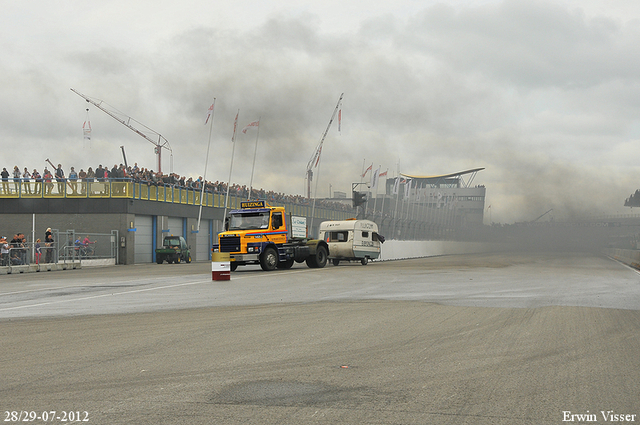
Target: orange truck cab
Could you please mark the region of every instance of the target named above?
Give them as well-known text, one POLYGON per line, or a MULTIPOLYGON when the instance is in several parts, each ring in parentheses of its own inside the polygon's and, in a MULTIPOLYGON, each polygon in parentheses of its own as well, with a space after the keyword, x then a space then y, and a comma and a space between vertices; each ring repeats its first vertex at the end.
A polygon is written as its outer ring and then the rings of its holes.
POLYGON ((291 268, 295 262, 306 262, 308 267, 320 268, 326 265, 329 252, 327 243, 322 240, 315 240, 306 238, 306 217, 299 217, 287 216, 284 207, 272 207, 264 201, 247 201, 241 203, 241 209, 231 210, 228 215, 224 232, 219 233, 217 243, 213 247, 213 252, 227 252, 230 256, 231 271, 235 271, 239 265, 259 264, 263 270, 268 271, 291 268))

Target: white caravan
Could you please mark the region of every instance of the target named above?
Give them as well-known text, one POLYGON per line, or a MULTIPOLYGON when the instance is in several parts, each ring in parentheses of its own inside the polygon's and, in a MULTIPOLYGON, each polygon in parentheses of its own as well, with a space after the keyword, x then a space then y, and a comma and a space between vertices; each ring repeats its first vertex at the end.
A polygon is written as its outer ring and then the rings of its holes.
POLYGON ((325 221, 320 224, 319 233, 319 239, 325 241, 329 247, 329 259, 334 265, 338 265, 340 261, 360 261, 363 265, 367 264, 370 259, 377 259, 380 255, 380 244, 385 240, 378 233, 378 227, 376 223, 368 220, 362 220, 351 219, 342 221, 325 221))

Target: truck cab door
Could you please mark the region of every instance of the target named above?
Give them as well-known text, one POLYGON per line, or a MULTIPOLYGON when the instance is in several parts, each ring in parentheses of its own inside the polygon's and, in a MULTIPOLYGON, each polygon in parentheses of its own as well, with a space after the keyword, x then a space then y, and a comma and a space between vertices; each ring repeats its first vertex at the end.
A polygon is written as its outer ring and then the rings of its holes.
POLYGON ((281 212, 274 212, 271 219, 272 229, 275 230, 279 229, 283 224, 283 217, 281 212))

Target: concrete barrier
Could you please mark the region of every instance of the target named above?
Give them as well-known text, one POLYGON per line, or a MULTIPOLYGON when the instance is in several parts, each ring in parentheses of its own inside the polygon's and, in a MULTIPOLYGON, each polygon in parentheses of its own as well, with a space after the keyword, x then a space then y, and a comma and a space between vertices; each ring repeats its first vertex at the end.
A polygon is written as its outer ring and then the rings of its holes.
POLYGON ((640 269, 640 250, 636 250, 616 248, 605 248, 603 251, 604 254, 609 256, 621 262, 637 269, 640 269))
MULTIPOLYGON (((445 255, 464 254, 500 251, 505 249, 505 245, 476 242, 444 241, 406 241, 388 240, 382 245, 380 258, 373 261, 384 261, 445 255)), ((66 263, 0 267, 0 275, 5 274, 73 269, 83 267, 115 265, 115 259, 105 260, 85 260, 81 263, 66 263)), ((212 280, 230 280, 230 265, 228 253, 212 253, 212 280)), ((626 250, 617 250, 635 252, 634 260, 640 269, 640 251, 626 250)), ((623 258, 623 254, 619 253, 620 258, 623 258)))
POLYGON ((407 241, 387 240, 381 247, 381 253, 380 257, 377 261, 395 260, 413 258, 419 258, 433 256, 459 254, 465 254, 498 251, 504 249, 504 245, 476 242, 442 241, 407 241))
POLYGON ((82 264, 79 262, 68 262, 64 263, 48 263, 24 265, 12 266, 0 266, 0 275, 12 274, 29 273, 45 271, 54 271, 78 269, 82 268, 82 264))

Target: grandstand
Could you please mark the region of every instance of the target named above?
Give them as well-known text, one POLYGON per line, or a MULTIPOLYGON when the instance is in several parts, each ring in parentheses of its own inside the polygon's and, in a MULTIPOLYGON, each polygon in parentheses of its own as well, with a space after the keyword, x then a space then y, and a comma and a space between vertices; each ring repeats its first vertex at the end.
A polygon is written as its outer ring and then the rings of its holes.
POLYGON ((473 182, 478 172, 485 168, 475 168, 468 170, 440 175, 422 175, 401 173, 399 177, 386 179, 383 193, 373 193, 369 187, 367 194, 367 203, 362 209, 360 216, 376 221, 383 231, 397 239, 434 239, 453 238, 460 229, 483 225, 486 188, 480 185, 473 186, 473 182))

